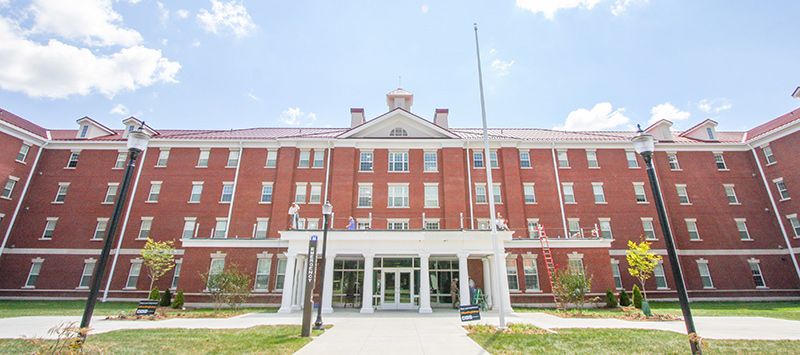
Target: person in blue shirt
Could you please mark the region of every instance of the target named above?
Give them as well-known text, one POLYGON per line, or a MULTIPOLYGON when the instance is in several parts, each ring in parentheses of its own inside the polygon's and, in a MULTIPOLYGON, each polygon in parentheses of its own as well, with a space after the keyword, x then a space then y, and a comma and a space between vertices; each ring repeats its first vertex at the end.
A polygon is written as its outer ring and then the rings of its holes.
POLYGON ((346 228, 349 230, 352 230, 356 229, 356 225, 354 220, 352 216, 351 217, 350 215, 348 224, 346 228))

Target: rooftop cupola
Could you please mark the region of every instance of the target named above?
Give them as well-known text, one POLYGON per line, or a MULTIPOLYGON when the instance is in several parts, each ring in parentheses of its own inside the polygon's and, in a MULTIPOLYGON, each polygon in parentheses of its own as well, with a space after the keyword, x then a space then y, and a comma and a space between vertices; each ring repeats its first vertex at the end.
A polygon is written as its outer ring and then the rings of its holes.
POLYGON ((413 94, 401 88, 399 88, 387 94, 387 102, 390 111, 398 107, 410 112, 410 108, 413 103, 413 94))

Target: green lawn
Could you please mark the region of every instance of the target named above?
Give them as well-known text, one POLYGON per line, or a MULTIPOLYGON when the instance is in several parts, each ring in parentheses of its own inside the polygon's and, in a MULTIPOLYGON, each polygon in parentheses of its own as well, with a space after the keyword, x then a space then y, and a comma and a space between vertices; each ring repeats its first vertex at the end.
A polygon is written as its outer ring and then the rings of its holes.
MULTIPOLYGON (((693 316, 700 316, 759 317, 767 317, 794 320, 800 320, 800 302, 694 302, 689 305, 693 316)), ((678 316, 682 315, 679 302, 650 302, 651 310, 657 314, 661 314, 678 316)), ((595 308, 582 310, 584 314, 600 317, 615 317, 624 315, 626 313, 618 309, 595 308)), ((553 309, 519 308, 515 308, 515 311, 522 312, 536 312, 545 311, 558 313, 565 312, 572 314, 577 313, 577 310, 559 311, 557 312, 553 309)))
MULTIPOLYGON (((491 332, 472 333, 468 335, 491 354, 660 354, 690 354, 690 346, 686 335, 663 331, 620 329, 558 329, 558 334, 515 334, 491 332)), ((704 340, 703 353, 708 354, 795 354, 800 353, 800 342, 796 341, 711 340, 704 340)))
MULTIPOLYGON (((87 301, 0 301, 0 318, 20 317, 29 316, 82 316, 87 301)), ((133 314, 137 306, 137 302, 98 302, 95 307, 93 316, 118 316, 121 312, 125 312, 127 316, 133 314)), ((223 309, 222 316, 230 316, 243 313, 266 312, 275 313, 278 308, 244 308, 235 313, 231 310, 223 309)), ((209 313, 213 313, 213 309, 207 308, 202 309, 191 309, 183 311, 171 310, 168 312, 177 312, 188 315, 200 315, 209 313)))
MULTIPOLYGON (((300 326, 279 325, 277 326, 258 326, 245 329, 222 329, 218 330, 200 329, 167 329, 123 330, 99 334, 89 334, 86 344, 96 346, 110 351, 114 354, 270 354, 291 354, 312 340, 300 337, 300 326)), ((37 349, 24 340, 17 339, 0 339, 0 354, 11 354, 30 353, 37 349)), ((313 331, 312 336, 318 336, 321 331, 313 331)))

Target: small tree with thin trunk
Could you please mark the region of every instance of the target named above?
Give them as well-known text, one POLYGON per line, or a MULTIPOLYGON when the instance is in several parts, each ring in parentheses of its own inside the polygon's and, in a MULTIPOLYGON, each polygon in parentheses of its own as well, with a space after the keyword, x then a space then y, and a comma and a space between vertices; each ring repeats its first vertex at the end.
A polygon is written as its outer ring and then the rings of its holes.
POLYGON ((175 263, 174 259, 175 251, 172 241, 158 242, 148 238, 144 248, 141 253, 143 261, 151 280, 149 289, 152 290, 155 282, 159 278, 174 267, 175 263))
POLYGON ((645 281, 652 276, 655 267, 662 258, 661 256, 653 253, 650 249, 652 243, 642 240, 639 244, 632 241, 628 241, 629 250, 626 251, 626 258, 630 267, 628 269, 630 275, 638 279, 641 285, 641 289, 644 299, 646 299, 645 285, 645 281))

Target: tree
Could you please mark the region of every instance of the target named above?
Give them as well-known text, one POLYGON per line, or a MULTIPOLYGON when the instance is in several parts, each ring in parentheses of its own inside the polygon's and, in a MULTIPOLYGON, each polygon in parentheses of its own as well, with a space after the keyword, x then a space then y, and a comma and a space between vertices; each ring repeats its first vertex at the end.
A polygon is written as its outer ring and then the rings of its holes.
POLYGON ((252 286, 252 278, 247 274, 239 270, 236 264, 231 263, 230 265, 226 265, 222 270, 216 272, 200 274, 206 281, 206 287, 215 305, 215 312, 219 313, 223 305, 227 304, 232 308, 237 309, 249 297, 252 286))
POLYGON ((579 313, 583 310, 586 295, 590 292, 593 276, 587 277, 585 271, 580 268, 566 267, 568 268, 557 268, 553 275, 556 288, 554 291, 557 294, 557 298, 562 301, 564 306, 570 303, 574 303, 578 309, 579 313))
POLYGON ((175 252, 172 241, 158 242, 148 238, 144 248, 141 253, 144 265, 147 267, 148 274, 151 280, 149 289, 153 290, 153 285, 157 279, 173 268, 175 264, 174 258, 175 252))
POLYGON ((629 266, 628 270, 630 275, 638 279, 641 285, 641 290, 645 299, 646 299, 645 282, 653 273, 655 267, 662 258, 662 257, 651 252, 650 247, 652 243, 643 240, 638 244, 632 241, 628 241, 629 250, 626 251, 626 256, 629 266))

